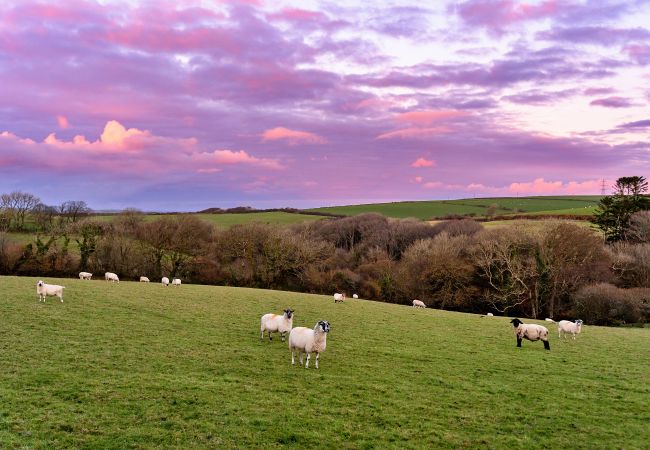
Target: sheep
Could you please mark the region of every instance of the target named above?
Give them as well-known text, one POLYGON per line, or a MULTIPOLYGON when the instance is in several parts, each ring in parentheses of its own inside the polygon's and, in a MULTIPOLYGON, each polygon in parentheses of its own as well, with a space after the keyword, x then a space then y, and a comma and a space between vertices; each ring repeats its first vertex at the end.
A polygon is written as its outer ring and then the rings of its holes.
POLYGON ((357 299, 360 297, 356 294, 357 293, 353 294, 353 299, 357 299))
POLYGON ((91 280, 92 276, 92 273, 84 272, 80 272, 79 274, 79 278, 82 280, 91 280))
POLYGON ((61 302, 63 303, 63 291, 65 288, 64 286, 56 285, 52 285, 44 283, 41 279, 37 283, 37 293, 39 296, 39 304, 41 300, 45 303, 45 298, 48 296, 55 296, 59 297, 61 302))
POLYGON ((148 283, 150 282, 149 278, 145 276, 141 276, 139 280, 140 282, 144 282, 148 283))
POLYGON ((555 321, 553 319, 549 318, 545 318, 545 321, 553 323, 555 323, 555 321))
POLYGON ((421 300, 415 299, 412 302, 413 307, 416 308, 426 308, 426 305, 421 300))
POLYGON ((511 321, 512 322, 517 339, 517 347, 521 347, 522 338, 532 341, 543 340, 545 350, 550 350, 550 345, 548 341, 548 329, 543 326, 535 324, 524 324, 520 319, 516 318, 511 321))
POLYGON ((162 285, 164 286, 168 286, 170 282, 168 277, 162 277, 161 282, 162 285))
POLYGON ((337 303, 342 302, 344 301, 346 297, 344 293, 335 293, 333 297, 334 297, 334 302, 337 303))
POLYGON ((181 284, 181 279, 177 278, 175 278, 173 279, 171 284, 174 286, 180 286, 181 284))
POLYGON ((291 330, 289 337, 289 348, 291 352, 291 357, 292 365, 295 365, 294 354, 294 350, 297 350, 299 354, 299 360, 301 367, 303 363, 302 354, 307 353, 305 368, 307 370, 312 352, 316 352, 315 368, 318 369, 319 355, 326 350, 326 343, 327 335, 330 330, 330 324, 326 321, 320 320, 313 329, 302 327, 297 327, 291 330))
POLYGON ((272 332, 279 332, 283 343, 285 340, 285 333, 292 331, 293 313, 295 312, 289 308, 284 310, 284 315, 279 315, 271 313, 263 315, 261 318, 261 331, 260 340, 263 340, 265 331, 268 331, 269 340, 272 341, 272 332))
POLYGON ((580 333, 582 327, 583 321, 579 319, 574 322, 576 323, 566 320, 561 320, 558 324, 558 334, 561 339, 563 332, 566 339, 566 334, 572 334, 574 340, 576 339, 576 335, 580 333))
POLYGON ((487 313, 487 317, 493 317, 494 316, 493 313, 489 312, 487 313))
POLYGON ((119 278, 115 273, 107 272, 105 274, 105 280, 108 281, 115 282, 119 283, 119 278))

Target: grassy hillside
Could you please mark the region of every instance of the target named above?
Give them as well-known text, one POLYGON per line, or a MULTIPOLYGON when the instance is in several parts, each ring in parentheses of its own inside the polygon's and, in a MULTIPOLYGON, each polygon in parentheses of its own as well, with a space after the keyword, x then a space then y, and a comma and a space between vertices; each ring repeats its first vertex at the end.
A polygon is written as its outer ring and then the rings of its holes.
POLYGON ((496 215, 525 214, 580 215, 592 215, 600 198, 599 196, 561 196, 559 197, 529 197, 483 198, 452 200, 404 202, 369 204, 318 208, 310 210, 315 211, 346 215, 353 215, 371 212, 381 213, 387 216, 400 218, 411 217, 422 219, 434 218, 452 214, 484 216, 491 205, 496 204, 496 215))
POLYGON ((516 347, 508 320, 355 300, 335 305, 330 297, 261 290, 185 285, 179 288, 164 288, 158 284, 123 283, 112 285, 102 281, 48 280, 66 285, 65 304, 52 300, 38 304, 33 278, 0 277, 2 330, 0 334, 0 443, 9 448, 278 448, 286 444, 301 448, 581 448, 644 448, 650 440, 647 370, 650 365, 650 330, 586 327, 576 342, 560 342, 553 334, 550 353, 538 342, 516 347), (295 325, 313 326, 318 319, 328 319, 333 328, 319 370, 291 367, 286 343, 259 341, 259 316, 289 306, 296 310, 295 325))
MULTIPOLYGON (((263 212, 211 214, 197 214, 198 217, 220 228, 228 228, 234 225, 258 222, 268 224, 288 224, 299 223, 309 221, 322 220, 324 216, 283 212, 279 211, 273 212, 263 212)), ((153 221, 163 217, 170 217, 171 215, 149 214, 145 216, 145 220, 153 221)), ((100 215, 93 218, 110 221, 114 219, 115 215, 100 215)))

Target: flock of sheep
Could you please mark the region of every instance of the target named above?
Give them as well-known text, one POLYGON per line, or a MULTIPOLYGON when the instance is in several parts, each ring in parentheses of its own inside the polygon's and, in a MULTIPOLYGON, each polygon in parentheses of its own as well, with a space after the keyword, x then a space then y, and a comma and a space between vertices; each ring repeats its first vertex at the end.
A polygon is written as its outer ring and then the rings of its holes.
MULTIPOLYGON (((46 297, 51 296, 57 296, 63 304, 63 292, 66 287, 52 284, 47 284, 41 280, 39 280, 36 287, 39 298, 39 302, 45 302, 46 297)), ((117 274, 110 272, 105 272, 105 281, 115 282, 119 283, 119 278, 117 274)), ((93 274, 88 272, 80 272, 78 277, 82 280, 91 280, 93 274)), ((162 286, 169 286, 170 282, 169 277, 162 277, 161 282, 162 286)), ((181 278, 174 278, 171 283, 174 286, 181 286, 181 278)), ((139 280, 141 282, 150 282, 149 277, 141 276, 139 280)))
MULTIPOLYGON (((316 354, 315 366, 318 370, 320 354, 325 351, 327 336, 330 331, 329 321, 319 320, 313 329, 305 327, 293 327, 294 310, 287 308, 281 315, 272 313, 264 314, 261 318, 260 339, 263 340, 265 331, 268 335, 270 341, 272 339, 272 333, 276 332, 280 334, 281 340, 285 342, 285 334, 289 332, 289 348, 291 352, 291 364, 295 365, 294 352, 298 352, 300 366, 303 366, 303 353, 307 355, 304 367, 308 368, 312 352, 316 354)), ((546 350, 550 350, 550 345, 548 340, 549 332, 547 328, 541 325, 533 324, 526 324, 516 317, 511 321, 517 341, 517 347, 521 347, 523 338, 530 341, 542 341, 546 350)), ((39 279, 37 286, 37 293, 39 297, 39 302, 44 301, 47 296, 57 296, 63 303, 63 296, 64 286, 48 284, 39 279)), ((562 320, 557 323, 559 339, 570 334, 575 341, 577 334, 581 333, 583 321, 578 319, 574 322, 562 320)), ((105 280, 119 283, 119 278, 115 273, 105 272, 105 280)), ((343 293, 335 293, 333 297, 335 303, 342 303, 347 296, 343 293)), ((426 308, 425 303, 415 298, 412 302, 413 308, 426 308)), ((88 280, 92 279, 92 273, 86 272, 80 272, 78 277, 82 280, 88 280)), ((161 282, 162 286, 168 286, 170 282, 169 277, 162 277, 161 282)), ((178 278, 174 278, 171 283, 173 286, 180 286, 182 281, 178 278)), ((149 278, 141 276, 139 282, 150 282, 149 278)), ((493 317, 493 313, 487 313, 484 317, 493 317)), ((546 318, 545 321, 556 323, 553 319, 546 318)), ((353 298, 358 299, 358 295, 354 293, 353 298)))

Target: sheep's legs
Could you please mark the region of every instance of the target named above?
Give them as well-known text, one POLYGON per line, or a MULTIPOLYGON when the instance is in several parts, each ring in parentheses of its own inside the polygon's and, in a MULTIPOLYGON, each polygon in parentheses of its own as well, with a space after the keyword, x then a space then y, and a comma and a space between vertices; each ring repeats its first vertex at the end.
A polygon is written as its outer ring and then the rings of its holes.
POLYGON ((543 341, 544 345, 544 347, 546 350, 550 350, 550 345, 548 341, 543 341))
POLYGON ((522 339, 523 338, 517 337, 517 347, 521 347, 522 339))
POLYGON ((260 340, 263 340, 264 336, 264 331, 266 331, 262 329, 261 332, 260 340))
POLYGON ((291 364, 294 365, 295 363, 294 356, 294 352, 292 348, 291 351, 291 364))
POLYGON ((308 367, 311 355, 311 353, 307 353, 307 355, 305 367, 307 369, 308 367))
POLYGON ((281 332, 280 334, 281 338, 281 341, 284 342, 285 340, 285 332, 281 332))
POLYGON ((269 340, 272 341, 272 333, 273 332, 269 331, 268 330, 269 340))
POLYGON ((299 352, 299 362, 302 367, 303 365, 303 354, 300 350, 299 352))
POLYGON ((319 357, 320 355, 317 351, 316 355, 315 364, 315 368, 318 369, 319 367, 319 357))

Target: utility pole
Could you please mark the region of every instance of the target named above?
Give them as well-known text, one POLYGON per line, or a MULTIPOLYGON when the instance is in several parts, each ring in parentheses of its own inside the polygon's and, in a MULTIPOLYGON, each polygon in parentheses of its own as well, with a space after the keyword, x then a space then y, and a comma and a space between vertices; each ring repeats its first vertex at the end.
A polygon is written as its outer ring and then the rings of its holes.
POLYGON ((606 185, 606 180, 603 178, 601 181, 601 195, 604 196, 607 194, 606 185))

